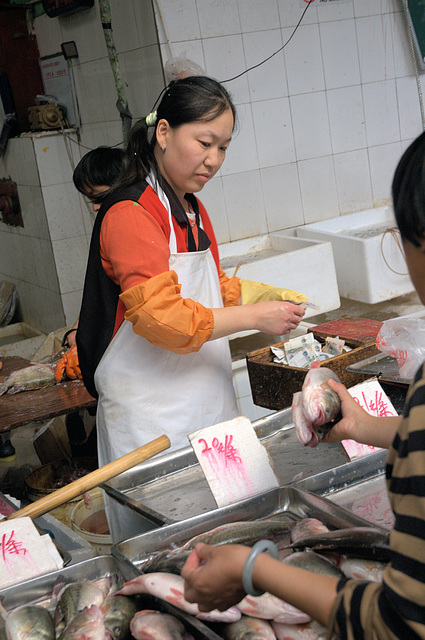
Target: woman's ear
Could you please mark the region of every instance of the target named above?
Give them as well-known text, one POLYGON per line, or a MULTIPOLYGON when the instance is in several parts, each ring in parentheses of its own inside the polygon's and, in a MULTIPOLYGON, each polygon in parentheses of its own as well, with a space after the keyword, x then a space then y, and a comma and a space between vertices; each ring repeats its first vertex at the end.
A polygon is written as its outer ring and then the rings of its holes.
POLYGON ((158 123, 156 129, 156 139, 159 146, 161 148, 166 146, 167 137, 168 131, 169 133, 170 126, 167 120, 161 119, 158 123))

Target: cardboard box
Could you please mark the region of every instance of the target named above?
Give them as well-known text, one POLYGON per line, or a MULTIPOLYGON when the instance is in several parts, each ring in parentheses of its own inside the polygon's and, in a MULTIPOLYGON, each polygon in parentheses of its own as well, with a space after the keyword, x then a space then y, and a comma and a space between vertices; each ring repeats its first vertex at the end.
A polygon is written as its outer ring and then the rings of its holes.
POLYGON ((58 416, 43 425, 35 434, 32 438, 33 445, 38 456, 42 464, 46 464, 52 461, 62 459, 71 456, 71 450, 65 423, 65 416, 58 416))
MULTIPOLYGON (((247 354, 246 359, 253 400, 254 404, 274 410, 280 410, 292 405, 293 393, 300 391, 308 369, 304 368, 298 368, 273 362, 273 354, 268 346, 247 354)), ((324 361, 319 364, 332 370, 338 375, 341 382, 348 387, 354 386, 372 376, 356 373, 347 372, 346 367, 359 361, 375 355, 379 352, 374 341, 359 347, 357 341, 351 342, 348 338, 345 342, 348 346, 353 347, 351 351, 324 361)), ((324 342, 323 338, 316 335, 313 330, 316 339, 320 342, 324 342)), ((280 342, 273 346, 282 348, 285 342, 280 342)))

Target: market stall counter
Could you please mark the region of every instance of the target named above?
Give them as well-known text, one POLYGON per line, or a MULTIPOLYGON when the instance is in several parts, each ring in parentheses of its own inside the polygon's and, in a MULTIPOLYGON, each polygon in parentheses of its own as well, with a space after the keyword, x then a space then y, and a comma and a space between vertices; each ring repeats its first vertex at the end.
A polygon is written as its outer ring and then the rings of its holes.
MULTIPOLYGON (((33 421, 43 421, 61 415, 96 406, 96 400, 89 394, 81 380, 69 380, 46 388, 31 390, 10 395, 6 393, 0 397, 0 433, 5 433, 17 427, 23 426, 33 421)), ((28 366, 32 363, 28 360, 17 356, 2 357, 2 367, 0 375, 3 378, 18 370, 28 366)))

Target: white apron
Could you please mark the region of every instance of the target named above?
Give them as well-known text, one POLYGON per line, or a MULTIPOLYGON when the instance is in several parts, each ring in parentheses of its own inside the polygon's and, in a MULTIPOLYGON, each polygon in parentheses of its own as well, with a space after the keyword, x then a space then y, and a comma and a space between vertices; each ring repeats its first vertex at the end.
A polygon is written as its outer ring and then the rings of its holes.
MULTIPOLYGON (((96 417, 99 467, 164 434, 170 438, 171 446, 164 454, 189 445, 187 435, 197 430, 236 417, 238 413, 233 385, 230 350, 227 337, 204 343, 198 352, 180 355, 153 345, 149 341, 134 333, 132 323, 124 320, 105 352, 96 370, 95 382, 99 395, 96 417)), ((190 298, 210 309, 223 306, 217 269, 211 251, 177 253, 175 236, 171 213, 168 207, 171 232, 169 269, 177 272, 182 298, 190 298)), ((144 530, 139 518, 134 518, 131 511, 105 495, 109 526, 114 542, 134 536, 144 530)))

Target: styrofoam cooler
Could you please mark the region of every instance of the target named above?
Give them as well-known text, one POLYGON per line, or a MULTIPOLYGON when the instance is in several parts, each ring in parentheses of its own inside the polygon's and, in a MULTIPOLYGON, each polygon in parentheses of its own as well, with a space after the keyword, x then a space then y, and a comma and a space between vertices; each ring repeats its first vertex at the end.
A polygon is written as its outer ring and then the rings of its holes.
POLYGON ((298 237, 331 242, 332 246, 340 296, 361 302, 373 304, 412 292, 414 288, 409 276, 402 248, 401 238, 396 226, 394 213, 391 207, 379 207, 295 228, 298 237))

